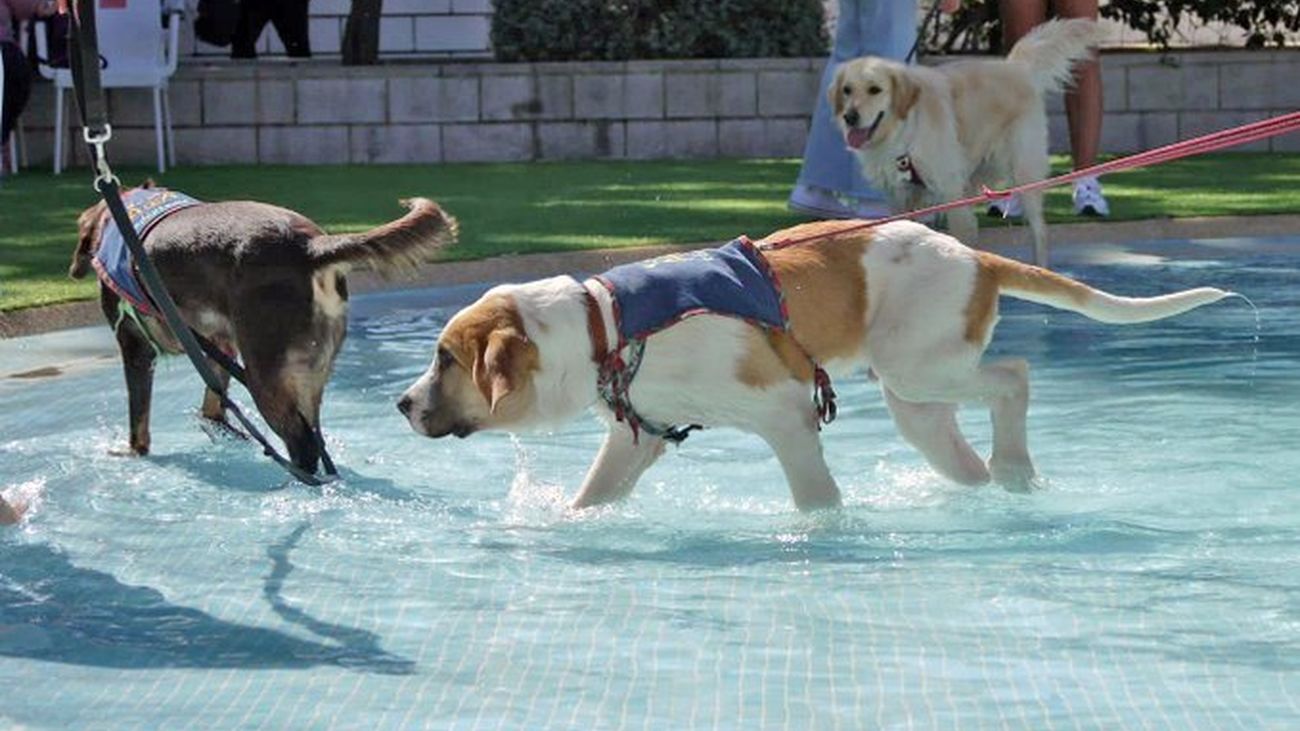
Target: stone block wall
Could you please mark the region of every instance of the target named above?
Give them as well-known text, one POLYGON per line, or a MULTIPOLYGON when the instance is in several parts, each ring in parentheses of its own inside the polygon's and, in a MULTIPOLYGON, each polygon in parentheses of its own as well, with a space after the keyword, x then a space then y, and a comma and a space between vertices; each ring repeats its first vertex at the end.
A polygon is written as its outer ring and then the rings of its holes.
MULTIPOLYGON (((1300 50, 1268 50, 1186 51, 1164 57, 1156 53, 1108 53, 1103 55, 1104 116, 1101 145, 1104 152, 1123 153, 1136 152, 1300 109, 1300 88, 1285 81, 1300 72, 1300 50)), ((1068 152, 1068 128, 1060 95, 1048 100, 1052 151, 1068 152)), ((1300 135, 1293 134, 1234 148, 1241 151, 1300 150, 1300 135)))
MULTIPOLYGON (((526 64, 458 63, 391 64, 365 68, 343 68, 324 60, 303 63, 185 65, 170 85, 181 165, 223 164, 426 163, 567 159, 636 159, 732 157, 798 157, 802 152, 823 62, 822 58, 526 64)), ((1106 113, 1101 149, 1118 153, 1140 150, 1300 108, 1300 88, 1284 80, 1296 76, 1300 51, 1185 52, 1167 59, 1148 53, 1107 53, 1103 60, 1106 113)), ((147 93, 116 90, 109 99, 116 131, 112 152, 114 160, 149 164, 154 156, 152 109, 147 93)), ((52 103, 49 86, 39 84, 24 121, 31 162, 47 165, 50 157, 52 103)), ((1053 150, 1068 150, 1066 126, 1060 98, 1048 99, 1053 150)), ((1300 134, 1252 144, 1252 150, 1298 150, 1300 134)))

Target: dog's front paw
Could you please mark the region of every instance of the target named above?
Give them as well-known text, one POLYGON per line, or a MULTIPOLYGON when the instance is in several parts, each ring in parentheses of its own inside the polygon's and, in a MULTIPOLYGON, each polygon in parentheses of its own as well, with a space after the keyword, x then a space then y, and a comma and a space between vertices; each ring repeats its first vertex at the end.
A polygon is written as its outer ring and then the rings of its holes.
POLYGON ((1027 459, 1000 459, 995 457, 989 460, 988 467, 993 480, 1004 487, 1007 491, 1024 493, 1033 491, 1041 486, 1032 463, 1027 459))

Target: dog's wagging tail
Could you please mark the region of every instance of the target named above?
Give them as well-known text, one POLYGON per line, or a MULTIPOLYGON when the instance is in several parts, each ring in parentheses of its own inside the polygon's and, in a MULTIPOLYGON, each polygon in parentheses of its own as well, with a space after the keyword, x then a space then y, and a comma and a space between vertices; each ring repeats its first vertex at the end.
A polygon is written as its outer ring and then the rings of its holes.
POLYGON ((410 209, 406 216, 362 233, 321 235, 311 239, 308 252, 314 268, 335 267, 346 270, 363 267, 369 268, 387 277, 409 272, 430 260, 431 256, 455 241, 458 233, 458 222, 435 202, 426 198, 413 198, 401 202, 410 209))

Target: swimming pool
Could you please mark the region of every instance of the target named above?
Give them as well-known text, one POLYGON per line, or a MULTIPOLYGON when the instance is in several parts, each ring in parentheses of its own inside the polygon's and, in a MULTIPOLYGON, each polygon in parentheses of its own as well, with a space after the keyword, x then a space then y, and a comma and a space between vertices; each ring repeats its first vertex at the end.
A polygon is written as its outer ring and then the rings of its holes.
MULTIPOLYGON (((0 380, 0 486, 41 496, 32 519, 0 536, 0 728, 76 729, 450 729, 1286 728, 1300 720, 1300 253, 1300 240, 1217 241, 1061 248, 1061 269, 1101 287, 1135 295, 1209 284, 1246 292, 1260 311, 1230 300, 1162 323, 1117 328, 1007 299, 992 354, 1022 354, 1032 362, 1031 447, 1047 488, 1029 495, 958 487, 935 477, 899 438, 876 391, 861 377, 839 381, 841 417, 824 433, 831 468, 845 492, 846 509, 821 516, 796 513, 776 461, 757 439, 727 431, 699 433, 649 471, 627 503, 574 516, 563 511, 601 437, 593 418, 551 435, 430 441, 413 435, 393 407, 394 399, 427 364, 438 327, 474 287, 357 297, 349 338, 325 401, 326 436, 347 480, 330 488, 285 487, 279 471, 244 443, 209 440, 195 420, 200 382, 181 359, 160 365, 153 414, 155 456, 131 461, 104 454, 125 438, 125 396, 117 363, 93 361, 56 379, 0 380)), ((104 337, 102 329, 20 344, 29 351, 104 337)), ((987 451, 986 417, 968 408, 962 426, 987 451)))

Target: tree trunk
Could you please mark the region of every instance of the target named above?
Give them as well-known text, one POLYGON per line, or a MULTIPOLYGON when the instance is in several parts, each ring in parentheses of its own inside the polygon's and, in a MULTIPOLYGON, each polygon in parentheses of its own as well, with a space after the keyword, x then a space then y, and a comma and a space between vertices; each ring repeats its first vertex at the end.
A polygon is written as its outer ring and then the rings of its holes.
POLYGON ((378 62, 380 27, 383 0, 352 0, 351 10, 346 24, 342 45, 342 61, 344 65, 373 65, 378 62))

